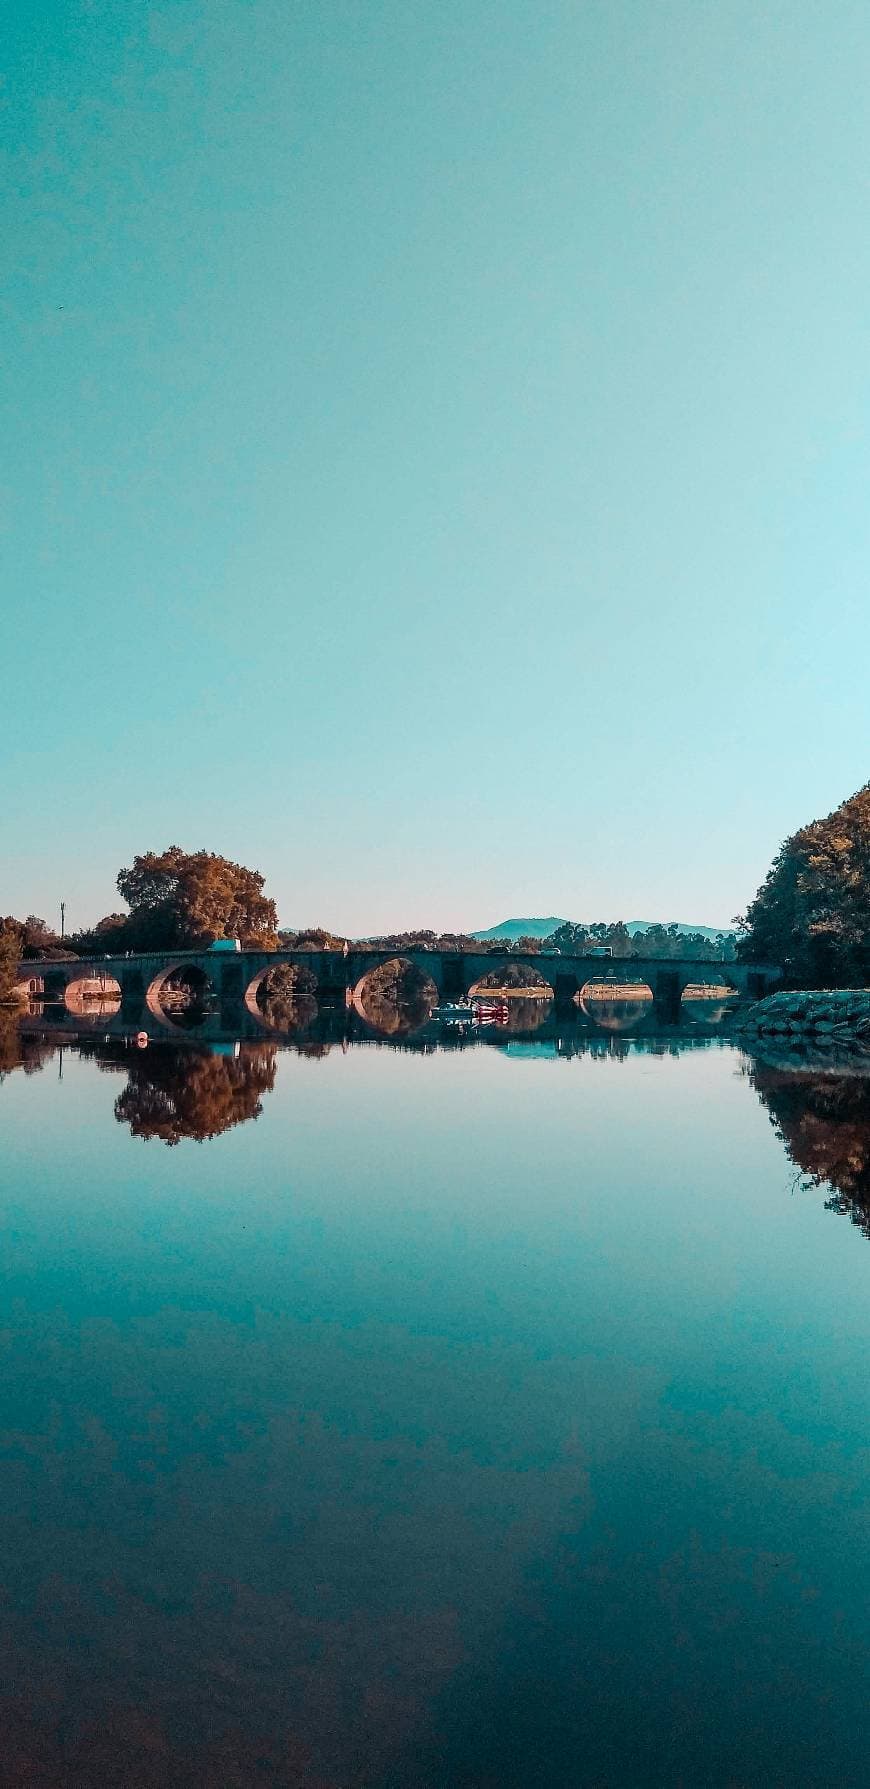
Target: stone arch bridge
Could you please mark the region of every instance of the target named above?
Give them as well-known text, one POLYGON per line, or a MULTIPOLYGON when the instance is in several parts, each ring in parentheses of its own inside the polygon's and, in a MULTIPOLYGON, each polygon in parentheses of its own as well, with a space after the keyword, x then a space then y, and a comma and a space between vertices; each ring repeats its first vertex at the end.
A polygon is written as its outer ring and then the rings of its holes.
POLYGON ((588 982, 647 983, 662 1018, 676 1017, 685 988, 700 983, 727 985, 746 998, 759 999, 779 985, 783 972, 778 966, 639 957, 621 959, 543 951, 523 957, 515 953, 351 948, 346 954, 340 950, 298 950, 222 952, 205 950, 132 954, 74 961, 43 960, 21 961, 18 974, 20 990, 33 998, 60 1001, 73 1008, 80 1001, 120 990, 122 1005, 131 1012, 144 1006, 156 1013, 163 984, 177 971, 194 971, 208 998, 225 1011, 242 1006, 255 1013, 258 986, 270 969, 285 964, 308 970, 316 983, 316 997, 325 1004, 346 1004, 373 970, 386 962, 410 963, 431 978, 440 999, 463 1000, 482 978, 503 967, 525 967, 548 983, 557 1002, 569 1002, 588 982))

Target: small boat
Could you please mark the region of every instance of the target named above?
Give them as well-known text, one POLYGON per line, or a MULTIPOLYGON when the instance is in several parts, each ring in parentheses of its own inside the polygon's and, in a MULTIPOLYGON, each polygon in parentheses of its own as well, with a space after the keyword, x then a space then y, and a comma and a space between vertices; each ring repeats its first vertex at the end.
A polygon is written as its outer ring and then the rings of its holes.
POLYGON ((509 1020, 509 1008, 507 1002, 503 1000, 491 1001, 476 1000, 477 1022, 481 1024, 507 1024, 509 1020))
POLYGON ((434 1009, 430 1016, 432 1020, 446 1024, 457 1025, 477 1025, 504 1024, 508 1022, 509 1012, 507 1003, 502 1000, 486 1000, 475 996, 472 1000, 464 1002, 444 1002, 434 1009))
POLYGON ((446 1002, 438 1005, 430 1015, 431 1019, 444 1023, 455 1024, 472 1024, 477 1022, 477 1012, 470 1002, 446 1002))

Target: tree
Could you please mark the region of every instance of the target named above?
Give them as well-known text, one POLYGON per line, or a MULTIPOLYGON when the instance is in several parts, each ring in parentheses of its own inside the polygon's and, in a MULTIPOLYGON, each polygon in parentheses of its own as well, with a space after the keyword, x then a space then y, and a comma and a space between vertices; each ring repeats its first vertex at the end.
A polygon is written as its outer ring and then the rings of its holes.
POLYGON ((865 984, 870 980, 870 787, 868 783, 827 817, 804 826, 783 843, 764 882, 744 916, 737 921, 744 933, 738 945, 738 956, 745 961, 770 961, 781 964, 794 984, 806 986, 865 984))
POLYGON ((36 915, 29 914, 24 923, 24 940, 25 946, 28 951, 32 950, 34 954, 41 954, 44 950, 60 945, 60 939, 52 927, 42 918, 36 915))
POLYGON ((197 947, 223 938, 237 938, 246 946, 275 949, 277 918, 275 903, 263 895, 264 876, 219 855, 203 851, 188 853, 173 845, 161 853, 137 854, 130 869, 121 869, 117 881, 118 890, 130 908, 128 931, 131 948, 197 947))
POLYGON ((105 916, 92 928, 70 934, 69 942, 78 954, 88 957, 121 954, 126 950, 136 948, 136 927, 129 914, 114 913, 105 916))
POLYGON ((503 990, 508 993, 513 989, 539 988, 549 996, 552 992, 551 987, 539 970, 525 962, 505 960, 482 976, 476 984, 477 988, 483 990, 503 990))
POLYGON ((583 924, 566 921, 544 941, 546 948, 558 950, 566 954, 570 953, 583 954, 589 949, 590 943, 589 929, 583 924))
POLYGON ((16 991, 20 953, 20 938, 17 931, 7 927, 7 922, 0 922, 0 1005, 18 1003, 19 997, 16 991))
POLYGON ((322 928, 315 927, 296 932, 282 931, 277 935, 281 948, 290 949, 319 951, 341 949, 344 939, 322 928))

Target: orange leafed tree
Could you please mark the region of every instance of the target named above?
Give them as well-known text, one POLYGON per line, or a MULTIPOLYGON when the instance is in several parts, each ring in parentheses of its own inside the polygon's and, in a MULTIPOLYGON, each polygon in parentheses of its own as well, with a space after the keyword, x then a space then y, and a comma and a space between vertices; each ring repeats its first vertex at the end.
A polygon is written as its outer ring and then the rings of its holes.
POLYGON ((130 908, 129 931, 138 947, 193 947, 222 939, 236 938, 249 947, 272 949, 276 947, 277 912, 274 902, 263 894, 264 878, 260 873, 207 850, 189 853, 174 845, 161 852, 136 855, 130 868, 122 869, 117 878, 118 890, 130 908))

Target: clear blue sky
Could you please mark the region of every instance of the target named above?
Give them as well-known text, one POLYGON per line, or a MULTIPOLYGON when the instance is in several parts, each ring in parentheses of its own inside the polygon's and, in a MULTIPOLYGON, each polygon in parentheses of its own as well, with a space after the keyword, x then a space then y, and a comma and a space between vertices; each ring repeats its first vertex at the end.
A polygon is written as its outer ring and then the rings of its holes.
POLYGON ((113 878, 138 849, 206 846, 262 868, 285 923, 324 923, 354 932, 417 924, 482 926, 512 913, 726 922, 751 897, 782 836, 870 778, 870 13, 865 3, 663 0, 355 0, 19 0, 4 19, 2 218, 2 872, 0 908, 86 922, 119 905, 113 878))

